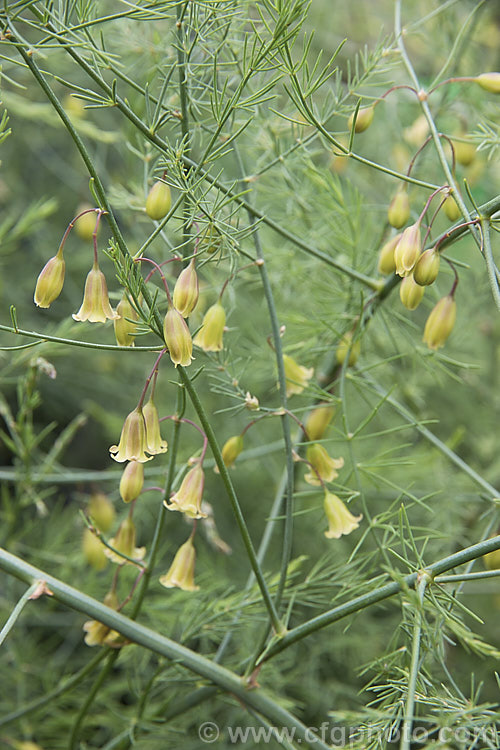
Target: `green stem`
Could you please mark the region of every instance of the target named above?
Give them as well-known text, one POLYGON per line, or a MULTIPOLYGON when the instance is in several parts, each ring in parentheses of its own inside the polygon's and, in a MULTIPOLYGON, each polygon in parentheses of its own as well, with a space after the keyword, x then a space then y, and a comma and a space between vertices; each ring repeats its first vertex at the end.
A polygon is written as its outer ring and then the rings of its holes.
MULTIPOLYGON (((290 420, 288 412, 287 387, 279 322, 272 288, 265 260, 261 241, 255 218, 251 211, 248 210, 249 224, 252 229, 252 236, 257 258, 263 262, 258 266, 268 310, 271 326, 272 338, 278 374, 280 404, 283 411, 281 422, 285 448, 287 480, 285 500, 285 520, 283 534, 282 556, 278 588, 275 599, 276 608, 279 613, 287 576, 287 572, 291 556, 293 537, 293 509, 294 473, 293 446, 290 427, 290 420)), ((241 175, 245 173, 244 166, 237 146, 235 146, 235 153, 241 175)))
POLYGON ((89 596, 6 551, 0 547, 0 569, 30 584, 35 581, 44 580, 57 600, 116 631, 132 642, 177 663, 214 684, 226 692, 235 696, 241 703, 265 717, 275 726, 293 728, 296 739, 300 738, 305 747, 309 746, 317 750, 329 750, 328 746, 316 735, 294 716, 266 694, 261 688, 248 689, 240 677, 205 657, 115 611, 89 596))
POLYGON ((40 581, 35 581, 24 593, 19 600, 12 611, 5 624, 0 632, 0 646, 2 645, 13 627, 14 627, 25 606, 30 599, 32 595, 41 583, 40 581))
MULTIPOLYGON (((63 338, 33 331, 26 330, 4 325, 0 325, 0 331, 2 331, 23 336, 35 338, 42 342, 51 342, 65 345, 98 350, 118 351, 125 352, 157 352, 161 350, 162 346, 154 347, 136 347, 111 345, 81 341, 77 340, 63 338)), ((5 349, 1 346, 0 350, 5 349)))
POLYGON ((284 630, 271 597, 260 566, 240 505, 228 471, 221 454, 214 431, 199 397, 184 367, 179 365, 178 370, 194 408, 197 413, 211 449, 222 480, 232 507, 251 566, 254 573, 270 618, 277 635, 283 634, 284 630))
POLYGON ((419 602, 419 608, 415 616, 416 619, 413 632, 412 647, 407 696, 405 706, 405 714, 403 723, 400 750, 410 750, 411 746, 411 737, 415 711, 415 706, 416 686, 418 677, 420 662, 420 647, 423 621, 424 617, 423 612, 423 603, 426 587, 430 580, 424 572, 417 586, 417 594, 419 602))
MULTIPOLYGON (((295 643, 339 620, 371 605, 385 600, 401 592, 406 588, 412 588, 417 582, 422 573, 415 572, 404 577, 401 582, 394 581, 331 609, 290 630, 280 639, 275 639, 261 658, 260 663, 266 661, 295 643)), ((438 561, 426 567, 426 572, 433 577, 439 574, 500 548, 500 535, 461 550, 438 561)))
POLYGON ((73 726, 69 740, 68 746, 69 750, 77 750, 79 746, 78 739, 81 725, 96 695, 112 668, 121 651, 117 650, 108 654, 107 662, 103 666, 99 675, 92 686, 78 714, 73 726))
POLYGON ((485 260, 490 285, 495 303, 500 313, 500 292, 495 271, 495 265, 491 246, 490 227, 490 222, 489 218, 481 218, 480 222, 481 226, 483 241, 483 253, 485 260))

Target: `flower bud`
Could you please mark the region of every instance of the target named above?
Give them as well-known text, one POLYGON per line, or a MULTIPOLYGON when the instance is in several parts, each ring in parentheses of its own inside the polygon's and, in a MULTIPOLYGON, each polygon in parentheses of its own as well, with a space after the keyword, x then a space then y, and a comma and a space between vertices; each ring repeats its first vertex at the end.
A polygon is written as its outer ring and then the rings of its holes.
POLYGON ((100 540, 89 528, 85 528, 83 533, 82 542, 82 551, 87 563, 97 571, 103 570, 107 564, 107 558, 104 551, 106 549, 100 540))
POLYGON ((178 491, 172 494, 169 501, 164 501, 164 506, 170 510, 175 510, 184 513, 191 518, 205 518, 206 514, 201 511, 201 504, 204 485, 204 472, 199 460, 196 465, 188 471, 182 482, 178 491))
POLYGON ((176 282, 173 294, 173 304, 175 308, 183 317, 187 318, 194 310, 198 301, 199 295, 199 286, 198 277, 196 272, 193 258, 189 264, 180 274, 176 282))
POLYGON ((461 215, 460 209, 451 193, 449 193, 446 198, 443 204, 443 209, 448 219, 453 222, 457 221, 461 215))
POLYGON ((97 210, 91 210, 92 206, 86 203, 80 205, 77 210, 77 215, 85 211, 88 211, 74 222, 74 228, 76 233, 82 240, 91 241, 94 233, 97 221, 97 210))
POLYGON ((63 287, 65 272, 65 262, 63 258, 62 250, 59 250, 57 254, 48 261, 40 273, 38 277, 34 294, 34 302, 39 307, 48 308, 53 301, 58 297, 63 287))
POLYGON ((260 407, 259 401, 257 397, 252 395, 248 390, 245 396, 245 404, 246 408, 250 411, 259 411, 260 407))
POLYGON ((338 496, 330 492, 326 492, 324 498, 324 508, 329 524, 329 530, 325 532, 325 536, 330 539, 332 538, 337 539, 343 535, 347 535, 358 528, 363 515, 354 516, 338 496))
POLYGON ((227 440, 222 448, 222 458, 225 466, 229 468, 233 465, 243 449, 244 443, 242 435, 237 435, 231 437, 227 440))
POLYGON ((344 462, 343 458, 336 459, 332 458, 321 444, 317 443, 313 443, 307 447, 306 454, 306 458, 312 470, 304 476, 305 481, 311 485, 318 486, 324 483, 333 481, 338 475, 337 469, 343 468, 344 462))
POLYGON ((487 73, 483 73, 475 77, 475 81, 479 84, 480 87, 489 92, 497 94, 500 93, 500 72, 489 72, 487 73))
POLYGON ((88 512, 94 524, 98 527, 100 531, 107 532, 112 526, 115 516, 114 506, 106 495, 101 492, 97 492, 92 494, 89 501, 88 512))
POLYGON ((432 284, 436 280, 440 265, 440 254, 434 247, 425 251, 418 260, 413 271, 413 278, 418 285, 426 286, 432 284))
MULTIPOLYGON (((374 114, 374 105, 366 108, 360 108, 358 111, 356 121, 354 127, 355 132, 358 133, 364 132, 371 124, 373 120, 374 114)), ((351 131, 353 126, 354 120, 354 111, 350 116, 348 120, 348 127, 351 131)))
POLYGON ((349 352, 348 366, 353 366, 356 364, 361 350, 361 343, 359 338, 353 342, 353 331, 348 331, 343 336, 337 346, 336 353, 336 359, 339 365, 343 365, 346 358, 349 352))
POLYGON ((405 189, 397 191, 392 200, 389 206, 388 213, 388 220, 391 225, 397 229, 399 229, 406 224, 410 216, 410 204, 408 195, 405 189))
POLYGON ((78 313, 71 315, 75 321, 104 322, 108 319, 115 320, 119 316, 110 306, 106 281, 104 275, 95 261, 93 267, 87 276, 85 286, 83 302, 78 313))
POLYGON ((213 222, 210 222, 203 231, 199 240, 199 249, 212 255, 219 251, 221 247, 223 238, 221 234, 213 222))
POLYGON ((395 249, 398 243, 401 238, 402 234, 397 234, 386 242, 383 246, 380 251, 378 265, 378 271, 385 275, 394 274, 396 270, 395 255, 395 249))
POLYGON ((169 588, 177 587, 185 591, 196 591, 200 588, 194 584, 194 572, 196 553, 191 537, 178 549, 171 566, 167 573, 158 580, 164 587, 169 588))
POLYGON ((305 424, 305 428, 308 439, 312 441, 319 440, 323 437, 334 415, 335 410, 332 405, 324 403, 325 404, 320 404, 310 412, 305 424))
POLYGON ((394 254, 396 266, 396 273, 403 277, 408 276, 411 272, 420 254, 421 248, 421 242, 420 221, 406 228, 402 234, 400 239, 395 248, 394 254))
POLYGON ((146 427, 143 413, 140 408, 137 408, 127 416, 122 429, 119 445, 112 445, 109 449, 112 457, 116 462, 135 461, 143 463, 147 461, 152 460, 153 456, 146 456, 145 451, 149 452, 146 437, 146 427))
POLYGON ((135 321, 139 319, 136 311, 132 305, 126 293, 123 296, 117 306, 116 310, 117 316, 114 320, 114 329, 116 341, 119 346, 133 346, 137 328, 135 321))
POLYGON ((116 553, 121 553, 134 560, 140 561, 144 558, 146 550, 145 547, 135 548, 136 538, 136 531, 135 526, 131 518, 127 517, 120 525, 117 533, 115 537, 109 540, 109 544, 116 552, 106 547, 105 554, 112 562, 122 565, 130 562, 126 558, 116 553))
POLYGON ((283 359, 286 383, 286 396, 289 397, 293 395, 302 393, 307 386, 314 373, 314 368, 307 368, 297 363, 291 356, 284 354, 283 359))
POLYGON ((451 332, 454 326, 456 318, 456 303, 454 299, 450 294, 440 299, 429 315, 425 325, 423 340, 429 348, 435 350, 443 346, 451 332))
POLYGON ((454 152, 457 163, 463 166, 470 166, 475 159, 476 155, 476 147, 472 143, 468 142, 457 141, 453 141, 454 152))
POLYGON ((152 398, 152 396, 143 408, 143 413, 145 421, 146 429, 147 452, 154 455, 166 452, 168 447, 167 441, 166 441, 161 438, 159 417, 157 409, 152 398))
POLYGON ((147 215, 154 220, 159 221, 165 217, 169 211, 171 206, 171 193, 170 188, 165 182, 157 181, 152 187, 147 197, 145 208, 147 215))
POLYGON ((209 308, 205 315, 200 329, 194 338, 193 343, 207 352, 212 351, 219 351, 223 349, 223 335, 226 319, 225 310, 219 301, 209 308))
POLYGON ((400 285, 400 298, 403 305, 409 310, 415 310, 421 302, 425 289, 425 287, 416 283, 412 274, 403 279, 400 285))
POLYGON ((190 366, 192 358, 192 347, 193 343, 190 332, 186 323, 180 312, 173 307, 169 307, 168 311, 165 318, 163 331, 166 344, 168 348, 170 359, 177 368, 177 365, 190 366))
POLYGON ((136 461, 130 461, 125 468, 122 474, 119 487, 120 495, 122 499, 125 503, 129 503, 137 499, 142 491, 144 482, 144 470, 143 463, 136 461))

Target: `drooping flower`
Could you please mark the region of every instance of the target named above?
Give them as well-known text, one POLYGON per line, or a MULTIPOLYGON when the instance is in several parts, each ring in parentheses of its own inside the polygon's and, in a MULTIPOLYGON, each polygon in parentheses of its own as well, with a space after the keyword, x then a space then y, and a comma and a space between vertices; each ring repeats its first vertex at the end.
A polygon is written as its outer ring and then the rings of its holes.
POLYGON ((225 310, 219 301, 208 309, 203 319, 202 325, 195 337, 193 343, 205 351, 219 351, 223 349, 223 335, 226 319, 225 310))
POLYGON ((205 518, 206 514, 201 511, 201 504, 204 485, 204 471, 199 461, 193 468, 188 471, 181 484, 180 488, 176 492, 172 494, 169 501, 164 501, 164 505, 170 510, 175 510, 184 513, 191 518, 205 518))
POLYGON ((227 440, 222 448, 222 456, 225 466, 229 468, 233 465, 243 449, 244 443, 242 435, 237 435, 231 437, 227 440))
POLYGON ((324 497, 324 508, 329 524, 329 529, 325 532, 325 536, 330 539, 332 538, 337 539, 344 535, 348 535, 358 527, 363 515, 353 516, 341 499, 336 495, 327 491, 324 497))
POLYGON ((479 86, 490 93, 500 94, 500 72, 487 72, 479 75, 475 77, 475 81, 479 84, 479 86))
POLYGON ((136 531, 135 526, 131 518, 127 517, 120 525, 115 537, 109 540, 109 544, 116 552, 106 547, 105 554, 111 561, 120 565, 127 564, 131 564, 129 560, 117 553, 121 553, 131 559, 139 562, 144 558, 146 551, 145 547, 138 548, 135 546, 136 540, 136 531))
POLYGON ((115 516, 114 507, 108 496, 101 492, 95 492, 90 497, 89 501, 88 512, 94 524, 98 527, 100 531, 107 532, 112 526, 115 516))
POLYGON ((396 273, 403 277, 408 276, 411 272, 417 261, 421 251, 421 237, 420 222, 418 221, 411 225, 404 230, 397 245, 395 246, 394 256, 396 267, 396 273))
POLYGON ((173 295, 173 304, 175 308, 183 317, 187 318, 192 313, 196 306, 199 296, 199 283, 193 258, 189 264, 180 274, 175 285, 173 295))
POLYGON ((89 528, 85 528, 83 533, 82 542, 82 551, 85 559, 89 565, 98 571, 103 570, 107 564, 107 558, 104 552, 105 548, 99 538, 89 528))
POLYGON ((358 359, 361 349, 361 342, 359 337, 353 342, 353 331, 347 331, 343 336, 339 342, 336 349, 336 356, 337 362, 341 365, 343 365, 348 354, 349 354, 348 365, 351 366, 355 365, 358 359))
POLYGON ((403 279, 400 285, 400 298, 403 305, 409 310, 415 310, 421 302, 425 290, 425 286, 416 283, 412 273, 403 279))
POLYGON ((429 348, 435 350, 443 346, 454 327, 456 316, 456 303, 454 299, 451 295, 447 295, 439 300, 431 312, 426 322, 424 331, 423 340, 429 348))
POLYGON ((335 409, 331 404, 324 403, 320 403, 309 413, 305 425, 306 433, 310 441, 320 440, 324 435, 334 415, 335 409))
POLYGON ((152 397, 150 398, 143 408, 143 412, 146 428, 146 432, 147 452, 153 455, 166 452, 168 448, 167 441, 161 438, 159 417, 157 409, 152 397))
POLYGON ((62 250, 60 249, 57 254, 48 261, 40 273, 38 277, 34 294, 34 301, 37 306, 43 308, 48 308, 53 301, 59 296, 63 286, 65 274, 65 263, 62 250))
POLYGON ((116 310, 117 316, 114 320, 114 329, 116 341, 119 346, 134 346, 134 342, 137 329, 136 323, 133 321, 138 321, 139 318, 126 293, 124 293, 122 298, 118 304, 116 310))
POLYGON ((143 463, 133 460, 128 463, 123 472, 120 481, 119 489, 121 498, 125 503, 129 503, 136 499, 142 491, 144 482, 144 472, 143 463))
POLYGON ((108 292, 105 276, 100 269, 96 261, 93 266, 86 278, 83 301, 79 311, 71 317, 77 321, 104 322, 108 319, 115 320, 120 316, 112 309, 109 301, 108 292))
POLYGON ((171 193, 170 188, 165 182, 157 181, 150 190, 146 200, 145 210, 148 216, 152 219, 158 221, 164 218, 170 210, 171 204, 171 193))
POLYGON ((192 358, 192 347, 193 343, 189 329, 182 315, 174 307, 170 307, 165 317, 163 330, 165 342, 168 349, 170 358, 174 365, 190 366, 192 358))
POLYGON ((176 587, 186 591, 198 591, 200 586, 196 586, 194 582, 194 573, 196 553, 191 536, 177 551, 171 566, 166 574, 160 577, 159 581, 165 588, 172 588, 176 587))
POLYGON ((364 108, 360 108, 357 113, 356 121, 354 122, 354 113, 351 114, 348 120, 348 126, 349 130, 351 130, 354 123, 354 127, 355 133, 360 133, 365 131, 371 124, 373 120, 375 111, 374 106, 364 108))
POLYGON ((430 248, 423 253, 419 258, 414 268, 413 277, 416 283, 420 285, 425 286, 432 284, 436 279, 439 271, 440 263, 440 252, 434 248, 430 248))
POLYGON ((407 192, 405 189, 399 189, 394 196, 389 206, 388 213, 388 220, 391 225, 397 229, 402 228, 407 222, 410 216, 410 204, 407 192))
POLYGON ((143 463, 147 461, 152 460, 153 456, 146 456, 145 450, 149 453, 146 437, 146 426, 144 416, 142 410, 137 406, 127 417, 124 423, 121 434, 119 445, 112 445, 109 449, 112 457, 116 462, 133 461, 137 461, 143 463))
POLYGON ((402 235, 401 234, 397 234, 385 243, 381 249, 379 254, 378 267, 379 272, 385 275, 393 274, 396 270, 396 264, 394 255, 396 247, 402 235))
MULTIPOLYGON (((97 620, 89 620, 84 623, 83 629, 86 633, 84 640, 88 646, 105 645, 112 645, 113 641, 121 637, 120 634, 97 620)), ((114 610, 118 610, 119 604, 115 591, 111 591, 106 594, 103 603, 108 607, 114 610)))
POLYGON ((287 397, 296 394, 302 393, 307 386, 314 373, 314 368, 307 368, 297 363, 291 356, 284 354, 283 359, 286 382, 286 393, 287 397))
POLYGON ((325 483, 333 481, 338 475, 338 469, 342 468, 344 464, 344 458, 336 459, 332 458, 321 444, 317 443, 313 443, 307 447, 306 454, 306 458, 311 467, 311 471, 304 476, 305 481, 314 486, 318 486, 323 482, 325 483))

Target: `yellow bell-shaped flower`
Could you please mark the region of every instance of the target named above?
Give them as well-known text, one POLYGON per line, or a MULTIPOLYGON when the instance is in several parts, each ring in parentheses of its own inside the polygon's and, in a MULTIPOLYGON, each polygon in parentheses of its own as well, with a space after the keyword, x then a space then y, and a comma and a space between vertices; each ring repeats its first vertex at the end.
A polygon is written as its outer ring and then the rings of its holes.
POLYGON ((77 321, 104 322, 108 319, 115 320, 120 316, 111 307, 109 302, 108 291, 105 277, 95 261, 93 267, 86 277, 83 301, 79 311, 71 317, 77 321))
POLYGON ((176 587, 186 591, 198 591, 200 586, 196 586, 194 582, 194 573, 196 553, 191 536, 177 551, 171 566, 166 574, 160 577, 159 581, 165 588, 172 588, 176 587))
POLYGON ((216 352, 223 349, 223 335, 226 319, 225 310, 219 301, 209 308, 205 315, 200 329, 194 338, 193 343, 207 352, 212 351, 216 352))
POLYGON ((338 496, 330 492, 326 492, 324 498, 324 508, 329 524, 329 529, 325 532, 325 536, 330 539, 337 539, 344 535, 348 535, 358 527, 363 515, 354 516, 338 496))
POLYGON ((58 253, 48 261, 40 273, 38 277, 34 294, 34 301, 37 306, 43 308, 48 308, 53 301, 59 296, 63 286, 65 274, 65 263, 62 250, 61 248, 58 253))
POLYGON ((113 459, 118 462, 133 461, 137 461, 142 463, 152 460, 153 456, 146 456, 145 451, 150 452, 147 444, 145 419, 141 409, 138 407, 128 415, 123 426, 120 439, 119 444, 110 446, 109 450, 113 459))
POLYGON ((333 481, 338 475, 338 469, 342 468, 344 464, 344 458, 335 459, 331 457, 323 446, 317 442, 308 446, 306 452, 306 459, 310 465, 311 471, 304 476, 305 481, 314 486, 319 486, 322 482, 327 483, 333 481))
POLYGON ((201 511, 201 504, 205 478, 203 469, 199 461, 193 468, 189 470, 184 478, 178 491, 172 494, 169 501, 164 501, 164 506, 170 510, 179 511, 186 514, 189 518, 205 518, 208 516, 201 511))
POLYGON ((283 359, 286 382, 286 393, 287 397, 296 394, 302 393, 313 376, 314 372, 314 368, 307 368, 297 363, 291 356, 284 354, 283 359))

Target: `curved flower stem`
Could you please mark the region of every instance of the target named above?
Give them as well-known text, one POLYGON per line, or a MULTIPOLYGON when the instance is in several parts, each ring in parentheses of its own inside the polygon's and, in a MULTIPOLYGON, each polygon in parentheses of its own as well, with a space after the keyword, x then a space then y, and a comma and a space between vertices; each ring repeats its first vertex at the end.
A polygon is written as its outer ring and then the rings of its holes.
POLYGON ((242 511, 227 468, 224 463, 218 443, 210 421, 196 390, 193 385, 185 368, 179 365, 177 369, 206 435, 222 480, 232 507, 249 560, 251 566, 254 573, 275 632, 280 636, 285 630, 280 620, 263 575, 242 511))
POLYGON ((423 606, 423 602, 427 585, 431 582, 430 577, 424 572, 417 585, 417 594, 419 602, 419 608, 415 615, 416 619, 413 632, 411 660, 408 683, 408 689, 405 707, 405 714, 403 723, 400 750, 410 750, 411 746, 411 737, 415 711, 415 705, 416 685, 419 671, 420 661, 420 647, 423 619, 424 619, 423 606))

